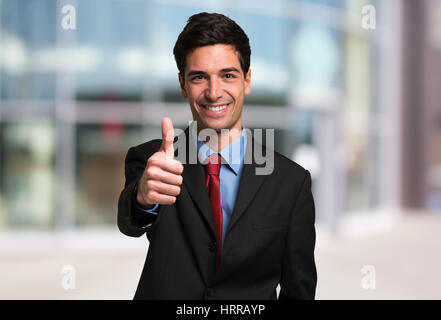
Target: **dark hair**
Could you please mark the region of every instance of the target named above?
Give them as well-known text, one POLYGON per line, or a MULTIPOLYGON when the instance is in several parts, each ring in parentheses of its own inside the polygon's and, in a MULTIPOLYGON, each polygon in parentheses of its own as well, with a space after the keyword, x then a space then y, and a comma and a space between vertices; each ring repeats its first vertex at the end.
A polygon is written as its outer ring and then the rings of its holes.
POLYGON ((179 72, 185 77, 186 56, 195 49, 203 46, 219 44, 228 44, 233 45, 239 54, 239 61, 245 77, 249 69, 251 51, 248 37, 239 25, 229 18, 222 14, 202 12, 191 16, 188 20, 186 25, 176 41, 173 51, 179 72))

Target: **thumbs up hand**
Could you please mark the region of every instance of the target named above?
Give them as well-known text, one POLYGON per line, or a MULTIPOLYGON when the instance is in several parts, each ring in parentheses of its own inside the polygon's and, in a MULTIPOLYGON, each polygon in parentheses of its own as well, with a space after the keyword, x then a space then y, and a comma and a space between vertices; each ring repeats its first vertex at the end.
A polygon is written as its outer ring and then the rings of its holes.
POLYGON ((148 159, 147 164, 142 177, 139 183, 137 193, 136 200, 140 206, 146 209, 152 209, 155 204, 168 205, 175 203, 177 197, 180 193, 180 186, 183 180, 181 175, 184 169, 182 163, 174 159, 174 151, 173 147, 174 133, 173 122, 168 118, 162 118, 162 144, 159 150, 148 159))

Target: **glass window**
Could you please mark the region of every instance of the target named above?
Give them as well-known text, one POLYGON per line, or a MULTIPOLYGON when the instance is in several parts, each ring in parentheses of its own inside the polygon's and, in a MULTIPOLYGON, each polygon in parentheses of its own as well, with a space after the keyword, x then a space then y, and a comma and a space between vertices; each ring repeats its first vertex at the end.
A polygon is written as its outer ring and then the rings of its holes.
POLYGON ((10 226, 31 226, 48 227, 52 226, 54 215, 53 209, 54 199, 54 127, 52 122, 37 122, 9 123, 3 125, 1 131, 1 159, 0 164, 1 188, 3 199, 3 206, 1 222, 10 226))
POLYGON ((76 224, 82 225, 116 224, 116 219, 118 198, 124 186, 124 162, 126 154, 129 148, 151 139, 159 132, 160 128, 149 128, 145 130, 141 126, 129 125, 123 125, 116 123, 106 123, 102 124, 77 125, 76 193, 76 224))

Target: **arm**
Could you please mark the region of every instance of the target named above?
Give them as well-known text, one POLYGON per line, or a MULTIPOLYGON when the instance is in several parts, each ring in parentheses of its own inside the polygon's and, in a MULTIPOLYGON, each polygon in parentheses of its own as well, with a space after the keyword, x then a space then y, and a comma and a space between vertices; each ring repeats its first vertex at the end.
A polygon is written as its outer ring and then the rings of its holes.
POLYGON ((314 225, 315 219, 315 209, 314 202, 311 190, 311 178, 309 172, 307 171, 301 188, 294 205, 287 237, 285 252, 282 269, 282 275, 280 284, 281 288, 280 292, 279 299, 314 299, 317 280, 317 273, 314 258, 315 236, 315 229, 314 225))
POLYGON ((174 159, 174 149, 173 144, 174 138, 174 131, 172 121, 168 118, 162 119, 162 140, 154 140, 140 146, 129 149, 125 161, 125 176, 126 180, 124 189, 121 193, 118 205, 118 226, 121 232, 129 236, 138 237, 144 233, 146 228, 156 220, 157 214, 149 210, 157 209, 155 204, 168 205, 174 204, 180 192, 180 186, 182 183, 182 175, 183 167, 182 163, 174 159))
MULTIPOLYGON (((150 155, 143 152, 139 147, 130 148, 126 156, 125 163, 125 176, 126 180, 124 188, 119 198, 118 207, 118 226, 120 231, 128 236, 139 237, 145 232, 145 226, 155 221, 156 215, 149 213, 140 211, 141 209, 136 207, 136 198, 137 186, 143 174, 148 159, 150 155)), ((155 144, 160 145, 160 139, 159 141, 155 144)))
POLYGON ((152 220, 157 216, 159 212, 159 204, 155 204, 151 209, 142 208, 140 204, 138 203, 136 199, 136 195, 138 190, 138 185, 136 185, 135 188, 132 198, 134 208, 135 212, 135 217, 138 222, 139 220, 139 222, 144 229, 150 226, 153 222, 152 220), (143 222, 146 218, 147 216, 147 221, 148 222, 144 223, 143 222), (150 215, 154 215, 155 217, 149 217, 150 215))

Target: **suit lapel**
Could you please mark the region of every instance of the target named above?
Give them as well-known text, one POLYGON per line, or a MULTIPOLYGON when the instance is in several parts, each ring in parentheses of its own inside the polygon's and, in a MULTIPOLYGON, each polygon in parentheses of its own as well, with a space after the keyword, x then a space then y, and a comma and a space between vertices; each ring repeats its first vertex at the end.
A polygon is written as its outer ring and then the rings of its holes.
MULTIPOLYGON (((179 139, 186 139, 186 144, 184 170, 182 174, 184 183, 190 195, 196 204, 210 228, 215 237, 215 233, 214 222, 209 198, 205 183, 205 172, 202 164, 198 162, 196 144, 187 127, 183 133, 186 137, 179 137, 179 139), (193 159, 189 156, 196 155, 193 159)), ((230 222, 226 233, 228 234, 229 231, 239 219, 247 208, 265 179, 267 175, 256 175, 256 165, 253 154, 253 148, 257 144, 254 140, 249 130, 247 130, 247 143, 242 172, 235 204, 230 222)))
MULTIPOLYGON (((196 142, 189 131, 189 127, 187 127, 184 132, 186 142, 186 150, 185 154, 186 160, 184 164, 184 170, 182 174, 183 181, 190 195, 196 204, 210 228, 215 237, 215 233, 214 222, 209 198, 205 183, 205 172, 202 164, 198 162, 196 142)), ((179 137, 183 139, 184 137, 179 137)))
MULTIPOLYGON (((244 160, 244 164, 239 184, 238 192, 235 204, 232 215, 225 237, 226 237, 229 231, 240 218, 253 199, 258 190, 265 179, 267 175, 256 175, 256 169, 257 165, 255 162, 253 154, 253 148, 256 146, 257 142, 255 142, 249 130, 247 130, 247 143, 245 155, 244 160)), ((258 143, 259 147, 262 146, 258 143)))

